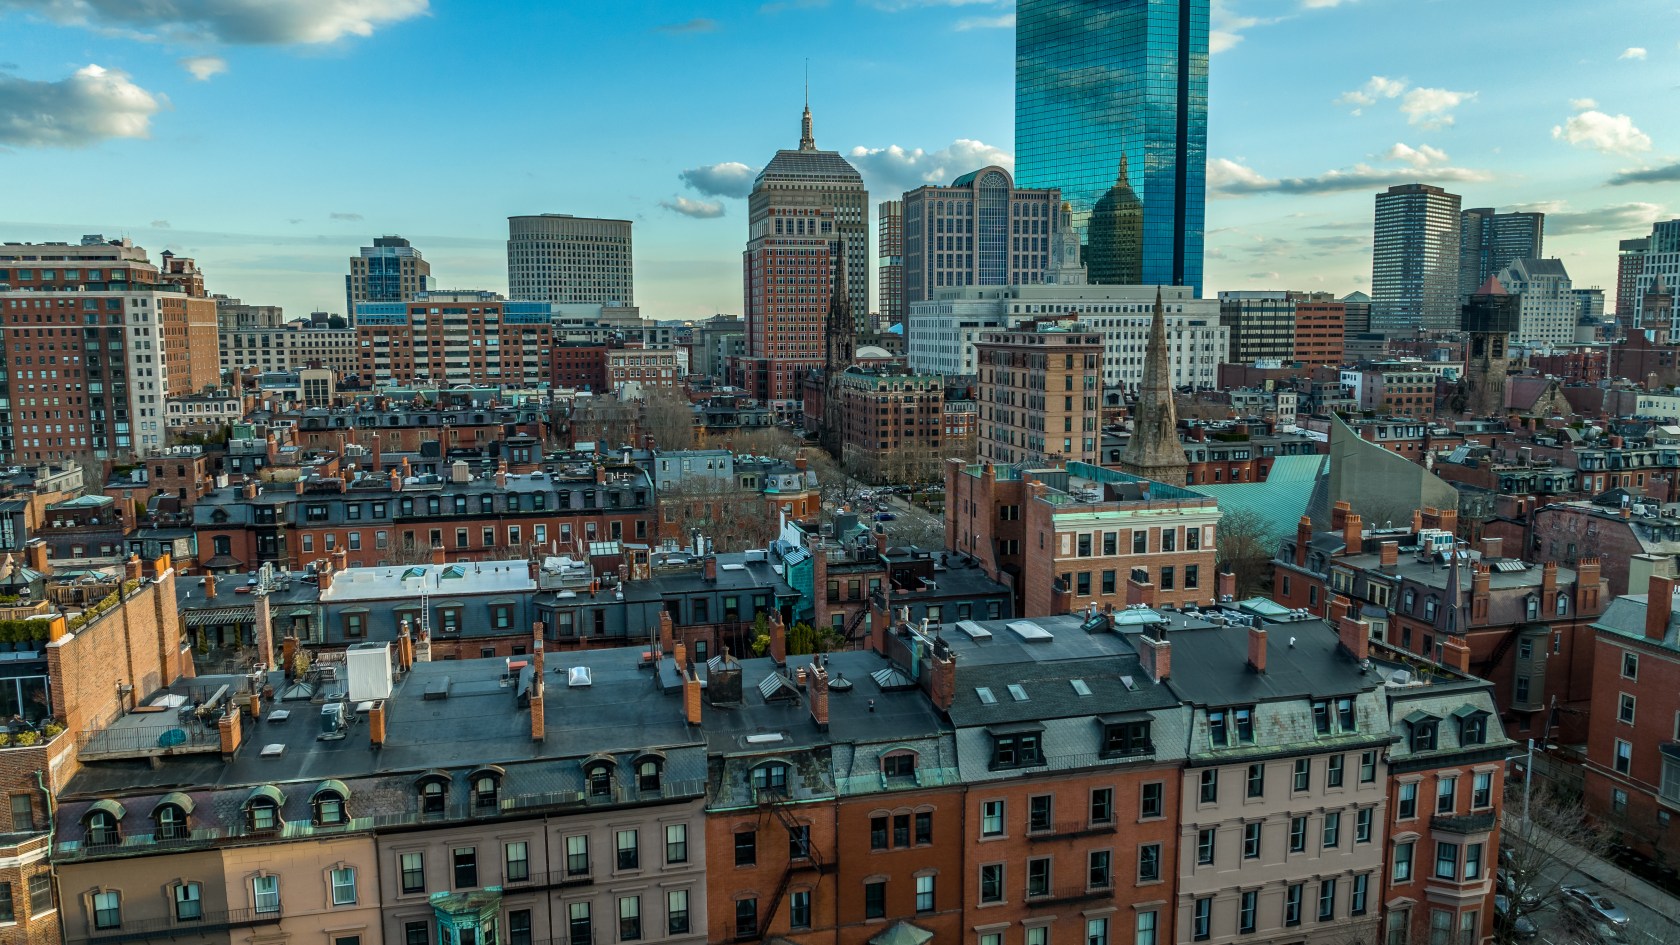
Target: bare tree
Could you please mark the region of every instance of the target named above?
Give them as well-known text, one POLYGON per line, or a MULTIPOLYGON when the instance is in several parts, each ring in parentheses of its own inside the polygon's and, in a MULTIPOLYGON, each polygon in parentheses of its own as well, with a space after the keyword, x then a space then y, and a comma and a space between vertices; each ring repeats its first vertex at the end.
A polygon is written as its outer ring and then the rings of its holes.
POLYGON ((691 475, 662 490, 659 497, 662 537, 676 536, 682 541, 696 529, 713 541, 715 551, 732 552, 765 547, 776 535, 778 520, 762 497, 756 492, 740 488, 736 482, 728 478, 691 475))
POLYGON ((1530 919, 1562 903, 1562 890, 1575 870, 1588 870, 1610 850, 1609 831, 1592 820, 1578 797, 1564 792, 1547 780, 1539 780, 1525 798, 1524 783, 1516 780, 1507 784, 1502 846, 1497 875, 1500 891, 1507 896, 1512 915, 1530 919))
POLYGON ((1229 567, 1235 575, 1237 597, 1244 598, 1269 591, 1271 563, 1276 551, 1279 538, 1263 517, 1253 509, 1237 508, 1223 513, 1217 526, 1217 563, 1222 568, 1229 567))
POLYGON ((593 442, 603 449, 611 449, 634 442, 637 421, 637 404, 622 402, 608 395, 574 399, 571 415, 572 438, 574 442, 593 442))
POLYGON ((642 430, 653 438, 656 448, 665 451, 692 449, 695 444, 694 410, 690 401, 679 391, 664 387, 656 387, 648 390, 641 404, 642 430))

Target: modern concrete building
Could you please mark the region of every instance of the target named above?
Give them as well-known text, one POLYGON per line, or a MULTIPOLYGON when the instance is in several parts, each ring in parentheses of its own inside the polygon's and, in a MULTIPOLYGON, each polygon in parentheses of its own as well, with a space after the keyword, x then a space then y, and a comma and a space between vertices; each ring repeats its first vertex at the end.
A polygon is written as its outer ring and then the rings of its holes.
POLYGON ((406 302, 433 287, 430 264, 409 241, 399 236, 384 236, 375 239, 373 246, 360 248, 358 255, 350 257, 350 270, 346 278, 346 313, 353 315, 360 303, 395 303, 406 302))
POLYGON ((749 198, 749 235, 743 258, 746 355, 731 368, 731 382, 775 408, 782 419, 790 421, 801 411, 804 376, 825 363, 826 321, 837 286, 844 285, 855 335, 868 332, 868 195, 861 176, 838 152, 821 150, 815 145, 811 114, 806 106, 798 149, 781 149, 758 175, 749 198))
POLYGON ((1099 462, 1101 427, 1101 387, 1099 366, 1103 350, 1102 337, 1072 320, 1039 322, 1015 331, 985 332, 977 345, 979 417, 978 454, 981 461, 1002 465, 1018 463, 1053 464, 1059 461, 1099 462))
POLYGON ((509 217, 509 237, 507 245, 509 299, 515 301, 536 301, 560 303, 590 303, 613 306, 634 306, 634 281, 631 221, 578 217, 568 214, 542 214, 509 217))
POLYGON ((360 367, 360 353, 357 329, 315 327, 301 320, 278 327, 222 329, 218 333, 220 361, 223 374, 238 369, 248 372, 291 371, 314 365, 330 369, 340 374, 356 374, 360 367))
POLYGON ((904 306, 932 299, 940 288, 967 286, 1000 286, 1041 283, 1050 264, 1052 241, 1062 197, 1057 189, 1017 189, 1009 172, 1002 167, 990 166, 960 176, 949 186, 925 185, 903 196, 904 306))
POLYGON ((1375 196, 1371 330, 1391 334, 1411 334, 1417 331, 1451 330, 1456 326, 1459 306, 1460 216, 1461 197, 1430 184, 1398 184, 1375 196))
POLYGON ((1185 286, 1199 296, 1202 283, 1207 117, 1208 0, 1165 0, 1161 2, 1094 5, 1066 0, 1024 0, 1017 9, 1015 128, 1017 181, 1024 188, 1059 188, 1071 206, 1073 226, 1083 234, 1091 282, 1185 286), (1090 219, 1106 199, 1101 226, 1090 219))
POLYGON ((1576 327, 1581 317, 1579 303, 1574 294, 1571 280, 1562 259, 1518 258, 1493 275, 1508 293, 1520 297, 1520 319, 1512 341, 1521 344, 1568 344, 1574 342, 1576 327))
POLYGON ((1639 272, 1635 282, 1634 309, 1636 315, 1644 309, 1644 299, 1660 275, 1669 289, 1680 286, 1680 217, 1672 220, 1655 223, 1642 256, 1639 272))
POLYGON ((918 370, 949 375, 974 375, 978 368, 974 347, 985 331, 1012 330, 1033 319, 1071 317, 1103 336, 1102 384, 1106 406, 1121 406, 1121 392, 1135 390, 1143 380, 1144 357, 1151 315, 1158 289, 1163 295, 1172 387, 1213 388, 1217 383, 1217 368, 1228 356, 1230 329, 1220 324, 1218 299, 1199 299, 1188 287, 1068 285, 1060 284, 989 288, 977 287, 941 290, 932 301, 911 305, 907 340, 909 363, 918 370))
POLYGON ((426 381, 445 384, 486 383, 535 386, 547 382, 552 369, 552 306, 545 302, 509 301, 496 293, 482 290, 447 290, 423 293, 406 303, 364 303, 356 308, 355 320, 360 356, 357 370, 364 384, 407 384, 426 381))
POLYGON ((1496 275, 1520 259, 1543 259, 1544 214, 1540 212, 1514 212, 1498 213, 1492 208, 1473 208, 1462 211, 1460 218, 1459 294, 1462 302, 1481 287, 1490 276, 1496 275))
POLYGON ((1639 278, 1643 271, 1644 257, 1649 248, 1649 237, 1619 240, 1618 251, 1615 316, 1618 327, 1624 331, 1636 325, 1639 278))
POLYGON ((1229 329, 1230 342, 1228 363, 1252 364, 1260 360, 1270 360, 1288 364, 1294 361, 1294 343, 1296 331, 1296 304, 1292 293, 1284 291, 1223 291, 1219 293, 1220 323, 1229 329))
POLYGON ((906 311, 904 291, 904 243, 903 230, 904 204, 902 200, 889 200, 878 203, 877 245, 877 309, 881 323, 876 330, 884 330, 892 325, 903 323, 906 311))

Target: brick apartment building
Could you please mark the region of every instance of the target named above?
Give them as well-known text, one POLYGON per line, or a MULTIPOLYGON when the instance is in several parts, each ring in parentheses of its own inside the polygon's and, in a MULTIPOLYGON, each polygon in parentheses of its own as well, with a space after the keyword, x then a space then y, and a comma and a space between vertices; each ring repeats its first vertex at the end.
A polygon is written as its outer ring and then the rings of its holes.
POLYGON ((1080 323, 1040 323, 1035 330, 984 333, 975 348, 979 377, 979 459, 997 464, 1099 461, 1103 339, 1100 333, 1086 331, 1080 323))
POLYGON ((496 293, 485 291, 442 291, 420 293, 410 302, 363 302, 356 305, 355 324, 361 353, 358 372, 362 385, 389 384, 403 385, 426 381, 446 385, 465 383, 535 386, 551 380, 553 340, 551 306, 544 302, 508 301, 496 293))
POLYGON ((945 379, 939 375, 921 374, 890 365, 852 366, 842 371, 832 391, 840 400, 841 444, 845 461, 859 470, 858 474, 869 481, 894 484, 919 483, 938 478, 945 442, 945 379))

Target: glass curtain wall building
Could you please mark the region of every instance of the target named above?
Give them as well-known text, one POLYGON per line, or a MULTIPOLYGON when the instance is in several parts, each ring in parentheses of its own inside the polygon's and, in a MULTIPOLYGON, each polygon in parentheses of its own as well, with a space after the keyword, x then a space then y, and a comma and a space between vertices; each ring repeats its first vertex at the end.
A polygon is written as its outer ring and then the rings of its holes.
POLYGON ((1201 292, 1204 237, 1209 0, 1020 0, 1017 9, 1016 117, 1017 183, 1024 188, 1060 188, 1082 242, 1092 281, 1184 285, 1201 292))
POLYGON ((1049 264, 1060 196, 1055 189, 1017 189, 1009 173, 1001 167, 989 166, 958 177, 949 187, 926 185, 903 195, 903 282, 906 304, 932 300, 940 289, 968 286, 999 286, 1042 283, 1049 264))

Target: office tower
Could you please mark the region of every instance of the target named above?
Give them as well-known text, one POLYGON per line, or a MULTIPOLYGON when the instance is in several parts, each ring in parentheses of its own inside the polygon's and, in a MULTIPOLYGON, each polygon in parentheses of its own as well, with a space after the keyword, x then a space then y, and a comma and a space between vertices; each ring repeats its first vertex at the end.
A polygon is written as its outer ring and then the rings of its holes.
POLYGON ((203 290, 189 259, 174 259, 173 273, 166 274, 129 240, 88 235, 78 243, 0 243, 0 385, 0 454, 22 464, 75 458, 122 459, 148 455, 164 447, 167 401, 218 383, 215 301, 187 292, 203 290), (46 337, 80 336, 81 345, 40 341, 46 337))
POLYGON ((1220 323, 1230 329, 1228 362, 1236 364, 1253 365, 1259 361, 1272 361, 1282 364, 1293 363, 1296 328, 1296 301, 1291 293, 1284 291, 1224 291, 1219 293, 1220 323))
POLYGON ((1498 278, 1490 277, 1479 291, 1472 294, 1462 309, 1461 327, 1469 336, 1466 371, 1466 412, 1475 417, 1504 416, 1509 363, 1507 347, 1510 337, 1520 326, 1519 298, 1508 293, 1498 278))
POLYGON ((1344 364, 1346 305, 1329 293, 1313 292, 1309 293, 1291 293, 1295 303, 1294 363, 1303 367, 1325 366, 1336 367, 1344 364))
POLYGON ((1644 258, 1650 243, 1649 238, 1620 240, 1618 248, 1617 291, 1615 316, 1618 327, 1624 330, 1636 324, 1638 285, 1639 277, 1643 271, 1644 258))
POLYGON ((1635 318, 1641 320, 1646 309, 1645 297, 1660 276, 1669 288, 1680 284, 1680 218, 1654 224, 1642 259, 1640 272, 1635 281, 1635 318))
POLYGON ((1373 255, 1371 330, 1388 334, 1408 334, 1420 330, 1452 330, 1459 321, 1458 280, 1461 197, 1429 184, 1395 185, 1376 195, 1373 255))
POLYGON ((1356 291, 1341 298, 1345 310, 1344 329, 1346 333, 1367 333, 1371 331, 1371 298, 1367 293, 1356 291))
POLYGON ((903 322, 906 309, 904 296, 903 271, 904 261, 903 226, 903 203, 900 199, 880 202, 877 209, 879 215, 877 238, 877 293, 880 321, 879 330, 903 322))
POLYGON ((824 364, 826 319, 842 259, 850 311, 857 334, 867 331, 869 203, 861 175, 836 151, 820 150, 815 146, 811 114, 808 105, 802 115, 802 135, 797 149, 780 149, 759 175, 749 197, 749 239, 743 255, 747 354, 735 362, 731 375, 734 384, 772 407, 783 420, 791 420, 800 412, 804 375, 824 364))
POLYGON ((1525 259, 1516 259, 1494 276, 1506 291, 1519 299, 1519 323, 1513 333, 1515 341, 1522 344, 1568 344, 1573 342, 1581 312, 1567 271, 1561 259, 1525 259))
POLYGON ((357 256, 350 257, 350 272, 346 279, 346 315, 353 315, 359 302, 404 302, 431 288, 430 265, 408 240, 393 234, 374 239, 374 245, 361 247, 357 256))
POLYGON ((568 303, 590 303, 619 307, 634 306, 631 221, 582 217, 553 213, 509 217, 509 237, 507 247, 509 294, 511 300, 568 303))
POLYGON ((949 186, 926 185, 903 195, 905 305, 929 300, 940 288, 963 286, 997 286, 1041 283, 1049 263, 1055 212, 1062 200, 1055 189, 1017 190, 1009 173, 1001 167, 991 166, 960 176, 949 186))
POLYGON ((1516 212, 1498 213, 1492 208, 1473 208, 1461 212, 1460 219, 1459 295, 1462 304, 1490 277, 1497 274, 1519 259, 1543 259, 1544 214, 1539 212, 1516 212))
POLYGON ((1188 476, 1188 458, 1178 438, 1176 415, 1162 299, 1158 293, 1154 308, 1144 360, 1143 377, 1132 412, 1131 434, 1115 468, 1128 474, 1177 486, 1185 484, 1188 476))
POLYGON ((1104 258, 1102 272, 1138 273, 1133 283, 1184 285, 1201 292, 1205 193, 1209 0, 1021 0, 1017 6, 1016 61, 1016 174, 1018 187, 1060 189, 1084 242, 1091 281, 1099 283, 1097 254, 1136 253, 1136 260, 1104 258), (1135 238, 1125 226, 1100 231, 1111 242, 1100 248, 1092 245, 1091 218, 1100 201, 1112 196, 1109 206, 1123 210, 1108 221, 1131 225, 1129 198, 1135 197, 1142 211, 1135 238))

